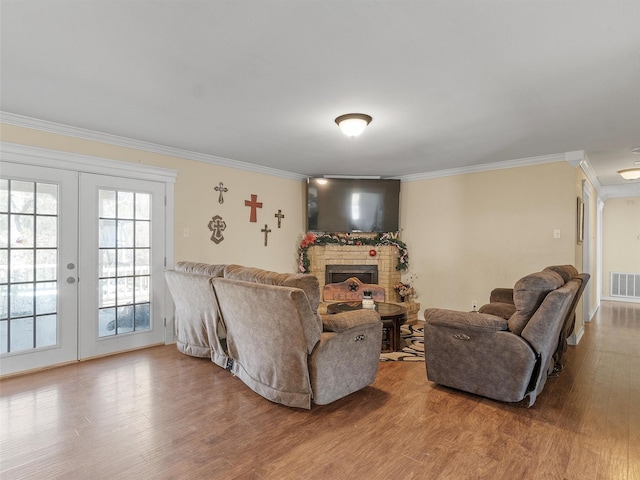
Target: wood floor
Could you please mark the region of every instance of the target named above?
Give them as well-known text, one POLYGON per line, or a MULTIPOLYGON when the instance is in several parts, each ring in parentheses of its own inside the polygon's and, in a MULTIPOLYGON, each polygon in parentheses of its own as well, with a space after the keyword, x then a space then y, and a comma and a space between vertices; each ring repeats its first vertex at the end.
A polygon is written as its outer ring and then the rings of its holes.
POLYGON ((557 379, 550 379, 533 408, 526 409, 484 399, 428 383, 423 363, 382 362, 374 385, 328 406, 314 406, 309 412, 273 404, 252 392, 237 379, 210 362, 179 354, 174 346, 156 347, 0 381, 0 479, 350 479, 622 479, 640 479, 640 304, 604 302, 579 345, 566 353, 566 368, 557 379))

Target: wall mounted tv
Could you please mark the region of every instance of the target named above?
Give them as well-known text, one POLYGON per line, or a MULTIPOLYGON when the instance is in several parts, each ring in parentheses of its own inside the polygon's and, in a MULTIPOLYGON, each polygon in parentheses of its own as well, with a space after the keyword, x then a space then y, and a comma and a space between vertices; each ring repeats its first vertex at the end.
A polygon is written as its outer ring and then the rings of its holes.
POLYGON ((386 179, 321 178, 309 178, 307 184, 307 230, 319 232, 394 232, 399 230, 399 204, 400 180, 386 179))

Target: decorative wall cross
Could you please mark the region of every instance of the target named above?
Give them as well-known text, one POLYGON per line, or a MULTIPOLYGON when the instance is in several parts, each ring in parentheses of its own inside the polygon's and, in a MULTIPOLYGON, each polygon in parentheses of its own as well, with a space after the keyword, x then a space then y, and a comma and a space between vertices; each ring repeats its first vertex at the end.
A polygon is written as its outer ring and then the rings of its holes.
POLYGON ((215 215, 211 220, 208 225, 209 230, 213 232, 210 240, 217 244, 224 240, 222 233, 226 228, 226 223, 219 215, 215 215))
POLYGON ((285 216, 285 215, 281 213, 281 212, 280 208, 277 213, 274 215, 278 220, 278 228, 281 228, 281 220, 286 217, 285 216))
POLYGON ((268 226, 269 225, 265 224, 264 229, 261 229, 261 232, 263 232, 265 236, 264 242, 264 246, 267 246, 268 238, 268 232, 269 234, 272 230, 268 228, 268 226))
POLYGON ((219 192, 219 196, 218 200, 219 204, 223 204, 224 202, 223 193, 227 192, 229 188, 224 187, 223 182, 219 182, 219 185, 215 187, 214 188, 215 191, 219 192))
POLYGON ((253 194, 251 194, 251 200, 245 200, 245 206, 251 207, 250 218, 249 222, 257 222, 257 208, 262 208, 263 204, 262 202, 257 202, 257 195, 253 194))

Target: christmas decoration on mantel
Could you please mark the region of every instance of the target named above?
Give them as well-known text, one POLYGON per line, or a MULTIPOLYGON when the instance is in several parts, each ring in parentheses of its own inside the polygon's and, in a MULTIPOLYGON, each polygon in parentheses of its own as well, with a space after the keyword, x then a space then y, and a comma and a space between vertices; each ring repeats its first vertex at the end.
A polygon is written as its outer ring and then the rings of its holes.
POLYGON ((407 247, 405 243, 397 239, 397 234, 385 233, 379 234, 374 237, 358 237, 346 234, 341 235, 333 233, 317 233, 309 232, 303 238, 298 249, 298 267, 300 272, 304 273, 308 273, 310 264, 308 257, 308 248, 314 246, 336 245, 349 246, 358 246, 362 245, 377 246, 394 246, 399 249, 398 261, 396 266, 396 270, 407 270, 409 266, 409 257, 407 247))
POLYGON ((211 239, 215 244, 218 244, 224 240, 222 233, 226 228, 226 224, 220 215, 215 215, 208 224, 208 229, 212 232, 211 239))
POLYGON ((262 202, 257 202, 257 195, 253 194, 251 194, 251 200, 245 200, 245 206, 247 206, 251 208, 250 215, 250 219, 249 221, 254 223, 257 222, 257 208, 262 208, 263 204, 262 202))
POLYGON ((268 226, 266 223, 263 229, 260 231, 264 233, 264 246, 267 246, 268 240, 268 235, 272 230, 268 228, 268 226))
POLYGON ((229 188, 224 187, 224 186, 223 182, 219 182, 218 186, 214 187, 215 191, 219 192, 218 202, 219 204, 223 204, 224 202, 223 193, 227 192, 229 188))

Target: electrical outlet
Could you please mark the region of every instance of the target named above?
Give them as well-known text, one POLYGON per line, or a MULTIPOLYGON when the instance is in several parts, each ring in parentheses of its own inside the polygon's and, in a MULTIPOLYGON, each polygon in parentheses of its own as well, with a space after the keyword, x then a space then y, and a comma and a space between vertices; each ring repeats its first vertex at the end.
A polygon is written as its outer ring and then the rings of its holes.
POLYGON ((474 312, 477 311, 478 307, 477 301, 475 300, 473 300, 472 305, 472 309, 474 312))
POLYGON ((184 228, 183 231, 183 237, 186 238, 190 236, 190 232, 188 228, 184 228))
POLYGON ((559 229, 554 229, 553 234, 553 238, 557 239, 561 238, 561 230, 559 229))

